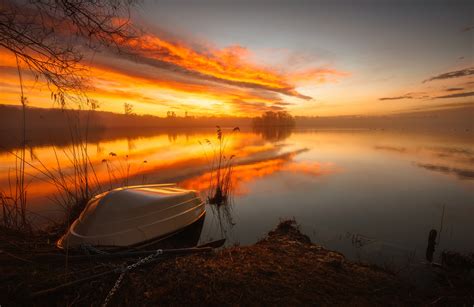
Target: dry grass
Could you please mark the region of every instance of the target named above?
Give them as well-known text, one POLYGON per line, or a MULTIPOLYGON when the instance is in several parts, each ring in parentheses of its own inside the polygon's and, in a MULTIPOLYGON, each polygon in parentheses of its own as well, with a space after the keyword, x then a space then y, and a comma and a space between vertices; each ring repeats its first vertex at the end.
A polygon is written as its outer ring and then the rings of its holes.
MULTIPOLYGON (((52 154, 55 159, 55 164, 45 164, 32 152, 32 161, 28 160, 25 154, 26 146, 26 140, 19 151, 9 153, 16 158, 16 164, 9 175, 10 182, 9 189, 5 191, 0 191, 0 204, 1 212, 0 227, 21 232, 30 231, 34 229, 30 217, 32 213, 28 210, 27 193, 29 183, 33 180, 45 182, 55 187, 55 192, 50 198, 51 202, 63 209, 64 219, 60 221, 49 221, 51 225, 57 228, 59 222, 61 230, 65 228, 81 213, 88 201, 92 196, 114 188, 129 185, 132 176, 136 176, 147 162, 145 161, 138 167, 137 173, 131 173, 132 166, 127 156, 119 157, 114 153, 110 153, 107 159, 103 160, 103 165, 107 167, 109 182, 100 182, 95 169, 98 166, 93 164, 89 155, 89 120, 94 110, 91 105, 87 118, 81 118, 75 110, 63 110, 64 114, 68 119, 70 139, 70 145, 64 149, 52 148, 52 154), (29 175, 30 172, 38 175, 29 175)), ((141 183, 145 182, 144 175, 141 183)))
POLYGON ((301 234, 293 221, 284 221, 266 237, 253 246, 226 248, 213 255, 194 255, 159 264, 152 269, 131 274, 127 282, 114 301, 115 304, 128 305, 193 305, 198 304, 218 306, 225 305, 317 305, 379 305, 383 304, 396 305, 410 302, 408 289, 394 276, 383 271, 347 261, 340 253, 329 251, 318 245, 312 244, 307 236, 301 234))
POLYGON ((9 184, 9 188, 7 192, 0 191, 0 205, 2 208, 2 217, 0 226, 2 227, 20 232, 31 232, 31 224, 27 216, 27 184, 25 180, 26 152, 26 117, 27 99, 24 95, 23 86, 23 79, 20 67, 18 56, 16 56, 16 61, 20 87, 20 101, 22 108, 21 137, 21 149, 15 154, 16 158, 15 160, 14 179, 12 184, 12 178, 10 170, 8 174, 9 184))

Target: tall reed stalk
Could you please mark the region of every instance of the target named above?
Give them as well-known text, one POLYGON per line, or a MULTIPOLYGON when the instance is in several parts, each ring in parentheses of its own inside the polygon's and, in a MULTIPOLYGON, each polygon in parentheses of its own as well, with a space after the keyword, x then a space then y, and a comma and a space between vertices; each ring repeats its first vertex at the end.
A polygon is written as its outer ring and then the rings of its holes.
POLYGON ((19 59, 16 57, 17 70, 20 84, 20 101, 22 110, 21 129, 21 144, 19 152, 16 156, 15 160, 14 179, 14 183, 12 188, 10 171, 8 175, 9 181, 9 189, 8 193, 2 192, 0 190, 0 205, 2 208, 2 226, 6 228, 24 232, 25 231, 31 231, 31 226, 27 218, 27 184, 25 181, 25 169, 26 147, 26 115, 27 99, 24 95, 23 84, 23 79, 21 71, 19 59))
POLYGON ((21 144, 19 151, 11 152, 15 159, 14 175, 9 174, 9 190, 0 192, 0 204, 2 211, 1 226, 7 229, 18 231, 32 231, 32 224, 28 218, 27 197, 26 167, 36 170, 42 177, 40 179, 55 186, 57 193, 53 196, 53 200, 60 204, 65 210, 66 216, 73 217, 78 215, 88 200, 100 187, 98 179, 88 154, 88 131, 90 116, 96 105, 88 102, 91 107, 86 118, 85 132, 80 128, 84 125, 81 121, 79 116, 75 116, 74 112, 64 109, 69 125, 69 131, 72 145, 64 153, 70 165, 68 167, 72 171, 65 171, 64 166, 60 161, 56 149, 52 148, 56 161, 56 167, 47 166, 39 159, 35 159, 38 165, 28 162, 26 155, 27 140, 26 133, 26 123, 27 99, 24 94, 22 73, 19 60, 17 57, 17 65, 20 87, 20 100, 22 109, 21 126, 21 144))
POLYGON ((235 132, 240 131, 239 126, 232 129, 230 136, 225 136, 220 126, 216 126, 217 128, 216 132, 217 144, 213 145, 211 141, 207 139, 205 140, 208 145, 213 146, 213 156, 211 166, 211 171, 208 195, 208 203, 220 205, 227 203, 231 199, 232 185, 232 171, 234 155, 226 156, 226 149, 229 138, 235 132))
MULTIPOLYGON (((52 184, 57 192, 50 198, 63 208, 66 218, 66 223, 60 226, 68 226, 70 222, 78 216, 92 196, 107 189, 103 187, 99 180, 88 152, 88 143, 90 120, 94 110, 98 107, 96 102, 88 99, 85 105, 89 108, 85 119, 81 118, 80 114, 65 107, 65 96, 52 94, 54 100, 60 102, 68 122, 68 129, 71 145, 61 153, 66 157, 65 161, 59 157, 57 149, 53 146, 53 152, 55 160, 55 165, 46 165, 31 152, 32 161, 28 161, 26 155, 27 144, 26 123, 27 99, 24 94, 22 73, 19 60, 17 57, 17 65, 21 94, 20 98, 22 110, 21 125, 21 145, 18 151, 10 152, 15 158, 14 173, 11 177, 10 170, 8 175, 9 183, 9 190, 0 192, 0 202, 1 212, 0 227, 11 230, 24 232, 32 230, 32 221, 28 218, 27 197, 28 182, 26 180, 26 169, 35 170, 39 175, 34 178, 52 184)), ((116 158, 118 166, 112 161, 104 160, 107 165, 109 180, 109 187, 128 185, 130 179, 131 165, 127 154, 125 161, 116 158)), ((110 153, 111 158, 116 157, 116 153, 110 153)))

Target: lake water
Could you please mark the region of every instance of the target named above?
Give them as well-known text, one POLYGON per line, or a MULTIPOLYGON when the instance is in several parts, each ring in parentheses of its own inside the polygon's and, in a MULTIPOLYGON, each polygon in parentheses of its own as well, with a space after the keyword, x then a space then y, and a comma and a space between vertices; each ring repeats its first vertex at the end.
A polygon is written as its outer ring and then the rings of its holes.
MULTIPOLYGON (((226 236, 228 244, 250 244, 259 240, 283 218, 295 218, 303 230, 313 241, 342 252, 350 257, 371 261, 382 259, 386 262, 424 258, 428 234, 431 229, 439 229, 443 218, 439 251, 443 249, 474 252, 474 139, 472 131, 422 132, 367 130, 317 130, 269 131, 257 133, 244 129, 231 135, 228 128, 224 133, 227 139, 226 156, 235 155, 233 205, 223 208, 209 207, 201 236, 201 242, 226 236)), ((177 182, 182 186, 206 192, 208 185, 209 158, 212 154, 212 148, 205 139, 216 142, 215 129, 196 129, 192 131, 183 130, 104 134, 88 144, 89 157, 97 180, 105 190, 123 183, 131 184, 177 182)), ((61 208, 52 200, 55 190, 39 171, 27 166, 27 172, 29 209, 38 224, 46 223, 47 219, 61 219, 61 208)), ((45 137, 40 141, 31 140, 27 156, 28 162, 37 168, 57 169, 58 160, 64 173, 70 173, 71 147, 63 140, 55 140, 55 136, 45 137)), ((16 159, 5 150, 0 149, 0 188, 7 190, 16 159)))

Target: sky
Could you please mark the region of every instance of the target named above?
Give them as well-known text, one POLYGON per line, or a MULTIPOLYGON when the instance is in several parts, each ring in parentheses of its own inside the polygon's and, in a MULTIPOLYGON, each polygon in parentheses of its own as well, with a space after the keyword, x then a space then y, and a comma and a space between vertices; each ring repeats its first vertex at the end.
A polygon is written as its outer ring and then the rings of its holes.
MULTIPOLYGON (((267 111, 285 110, 296 116, 380 115, 416 110, 426 110, 448 105, 463 105, 474 101, 474 3, 469 1, 380 0, 376 1, 313 1, 165 0, 144 0, 133 9, 132 23, 143 30, 141 37, 126 43, 123 47, 134 52, 132 57, 105 49, 88 54, 84 63, 91 67, 88 76, 93 86, 87 94, 100 103, 100 110, 122 113, 125 103, 132 104, 135 113, 165 116, 169 110, 181 115, 255 116, 267 111)), ((14 58, 7 51, 0 49, 0 104, 19 104, 19 87, 14 58)), ((41 82, 27 77, 25 91, 30 106, 53 107, 48 90, 41 82)))

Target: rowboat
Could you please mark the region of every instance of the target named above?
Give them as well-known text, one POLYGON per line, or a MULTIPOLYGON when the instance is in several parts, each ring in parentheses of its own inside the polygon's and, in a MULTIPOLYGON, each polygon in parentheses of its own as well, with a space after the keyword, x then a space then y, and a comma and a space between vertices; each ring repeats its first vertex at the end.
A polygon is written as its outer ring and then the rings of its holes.
POLYGON ((57 242, 57 246, 62 249, 73 249, 88 246, 110 248, 132 247, 145 244, 151 241, 171 236, 199 221, 205 216, 205 205, 196 191, 179 188, 174 184, 161 184, 157 185, 146 185, 122 187, 97 195, 90 200, 78 219, 74 221, 64 236, 57 242))

